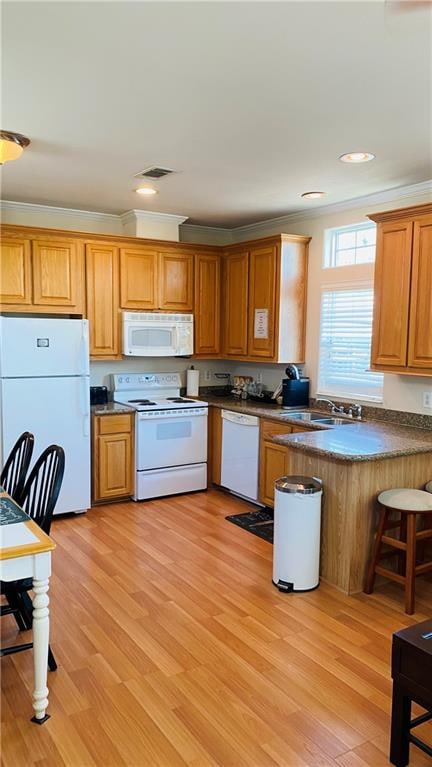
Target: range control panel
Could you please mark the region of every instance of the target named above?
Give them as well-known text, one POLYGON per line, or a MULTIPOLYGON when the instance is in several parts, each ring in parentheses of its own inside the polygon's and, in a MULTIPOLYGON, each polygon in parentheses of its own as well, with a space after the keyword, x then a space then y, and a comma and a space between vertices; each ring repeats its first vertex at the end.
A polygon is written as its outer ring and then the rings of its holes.
POLYGON ((181 388, 181 378, 179 373, 133 373, 129 374, 125 374, 116 374, 112 375, 112 388, 116 391, 127 390, 152 389, 181 388))

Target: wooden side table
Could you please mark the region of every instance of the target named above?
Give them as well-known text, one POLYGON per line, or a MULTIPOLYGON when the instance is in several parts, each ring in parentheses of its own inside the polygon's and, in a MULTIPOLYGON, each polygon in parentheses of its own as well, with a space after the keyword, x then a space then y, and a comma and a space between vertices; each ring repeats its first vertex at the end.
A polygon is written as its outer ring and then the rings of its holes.
POLYGON ((397 767, 405 767, 409 762, 409 753, 410 743, 413 743, 427 754, 432 756, 432 747, 413 734, 412 731, 415 727, 432 718, 432 619, 401 630, 393 634, 392 651, 392 668, 393 690, 391 726, 390 761, 397 767), (411 706, 412 702, 419 704, 427 712, 411 720, 411 706))

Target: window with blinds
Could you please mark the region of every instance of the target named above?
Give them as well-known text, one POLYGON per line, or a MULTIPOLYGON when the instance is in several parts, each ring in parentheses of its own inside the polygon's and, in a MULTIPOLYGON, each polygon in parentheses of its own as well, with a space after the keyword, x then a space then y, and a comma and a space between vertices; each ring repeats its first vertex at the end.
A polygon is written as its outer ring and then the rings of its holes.
POLYGON ((321 305, 321 324, 318 392, 322 394, 376 401, 382 401, 383 375, 369 370, 370 362, 373 305, 373 289, 347 285, 343 287, 323 290, 321 305))

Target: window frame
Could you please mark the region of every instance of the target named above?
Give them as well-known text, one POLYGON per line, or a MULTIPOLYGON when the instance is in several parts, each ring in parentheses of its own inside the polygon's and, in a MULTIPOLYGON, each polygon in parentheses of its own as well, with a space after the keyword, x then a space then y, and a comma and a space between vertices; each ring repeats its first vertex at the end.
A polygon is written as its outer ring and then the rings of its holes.
MULTIPOLYGON (((375 230, 376 235, 377 225, 371 221, 355 223, 338 227, 333 227, 326 229, 325 234, 324 249, 322 261, 322 267, 324 271, 336 269, 349 269, 355 267, 370 266, 374 267, 375 259, 372 261, 355 262, 351 264, 343 264, 331 263, 336 260, 337 252, 335 245, 337 237, 340 233, 347 233, 351 232, 356 233, 363 230, 375 230)), ((375 239, 375 251, 376 249, 376 237, 375 239)), ((357 252, 357 248, 353 249, 357 252)))

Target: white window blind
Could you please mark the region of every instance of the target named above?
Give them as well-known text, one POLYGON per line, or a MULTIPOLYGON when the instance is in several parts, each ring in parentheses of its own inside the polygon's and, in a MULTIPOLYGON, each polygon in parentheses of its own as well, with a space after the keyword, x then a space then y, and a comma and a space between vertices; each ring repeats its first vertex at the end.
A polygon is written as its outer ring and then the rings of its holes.
POLYGON ((322 292, 321 313, 321 326, 319 372, 319 393, 329 395, 377 401, 382 401, 383 374, 369 371, 370 361, 373 304, 373 289, 360 287, 352 285, 348 288, 326 289, 322 292))
POLYGON ((327 231, 325 252, 324 257, 324 268, 330 268, 370 263, 375 262, 376 238, 376 225, 372 221, 359 224, 332 229, 327 231))

